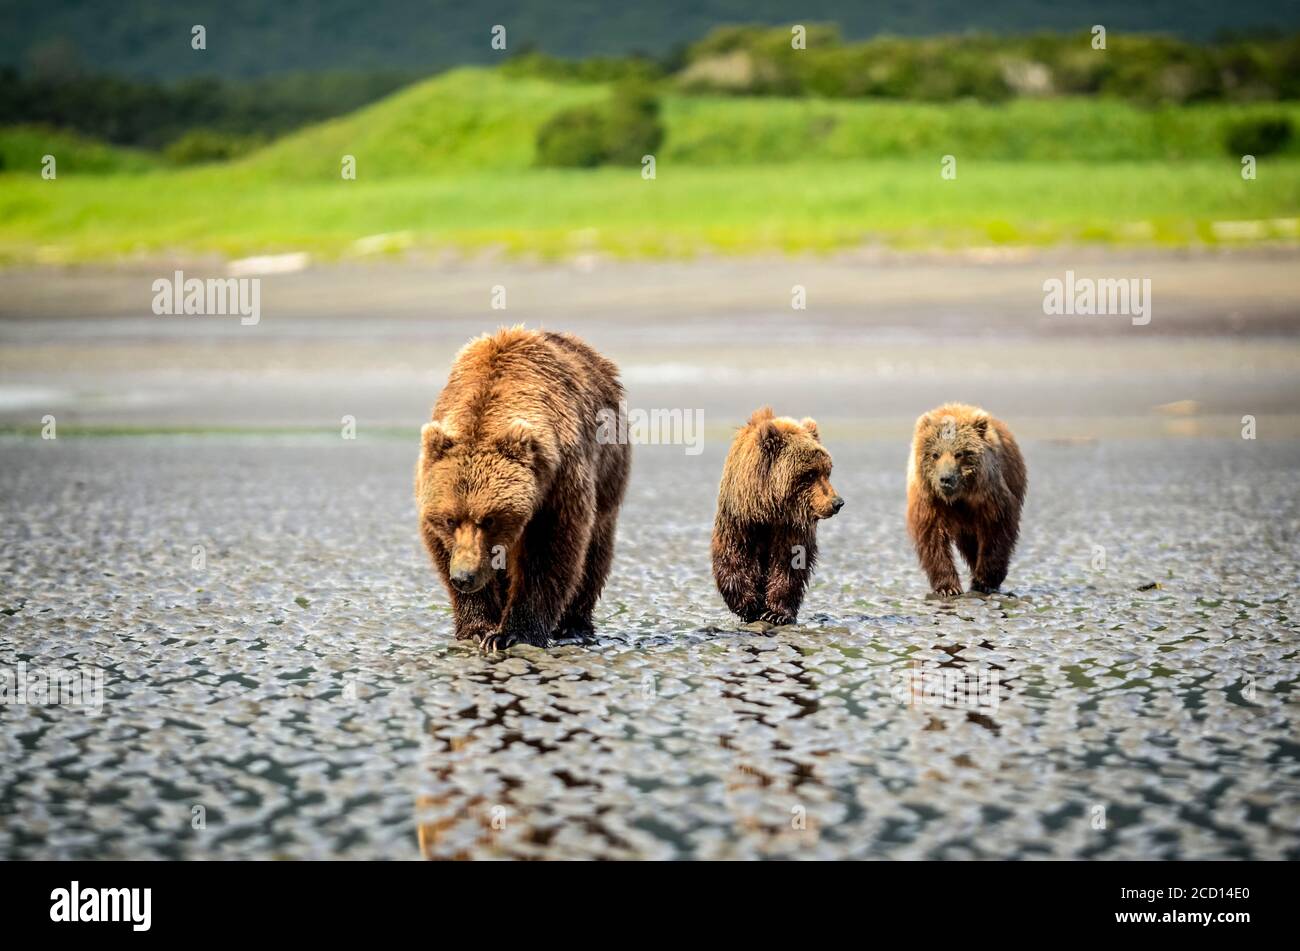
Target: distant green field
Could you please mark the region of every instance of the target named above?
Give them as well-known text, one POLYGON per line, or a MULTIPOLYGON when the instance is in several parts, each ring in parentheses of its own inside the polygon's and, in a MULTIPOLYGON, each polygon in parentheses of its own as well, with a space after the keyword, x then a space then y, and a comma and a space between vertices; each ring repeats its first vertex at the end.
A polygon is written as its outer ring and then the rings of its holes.
MULTIPOLYGON (((728 167, 660 166, 656 181, 643 181, 635 168, 589 171, 523 170, 372 182, 236 182, 218 168, 182 173, 58 180, 9 180, 0 191, 0 260, 75 261, 179 250, 239 255, 268 251, 306 250, 327 257, 349 254, 355 239, 383 232, 411 232, 405 240, 417 247, 489 248, 554 257, 594 250, 629 256, 687 255, 709 249, 727 252, 822 250, 871 242, 907 247, 1091 241, 1183 244, 1219 240, 1211 224, 1216 220, 1277 219, 1300 210, 1300 160, 1274 163, 1254 182, 1243 182, 1231 161, 1175 163, 965 162, 954 181, 944 181, 930 161, 888 160, 728 167)), ((1261 237, 1287 237, 1293 224, 1265 225, 1261 237)))
POLYGON ((1107 100, 1019 101, 1004 106, 666 96, 662 110, 668 132, 653 181, 642 180, 639 168, 561 171, 533 168, 535 129, 557 109, 603 98, 606 89, 460 70, 400 92, 358 113, 295 133, 237 162, 185 170, 157 168, 149 157, 27 131, 0 133, 0 261, 82 261, 164 252, 241 254, 305 250, 327 258, 357 253, 356 240, 383 233, 400 235, 369 247, 485 249, 553 256, 595 251, 627 256, 822 250, 871 242, 906 247, 1089 242, 1180 244, 1292 237, 1300 207, 1300 143, 1260 161, 1258 180, 1242 181, 1239 162, 1222 148, 1223 125, 1250 112, 1289 114, 1300 127, 1300 106, 1202 106, 1148 111, 1107 100), (57 181, 39 178, 39 156, 48 150, 60 158, 57 181), (340 159, 356 156, 357 181, 340 178, 340 159), (942 155, 957 157, 957 179, 940 178, 942 155), (1244 229, 1214 225, 1224 221, 1261 221, 1244 229))

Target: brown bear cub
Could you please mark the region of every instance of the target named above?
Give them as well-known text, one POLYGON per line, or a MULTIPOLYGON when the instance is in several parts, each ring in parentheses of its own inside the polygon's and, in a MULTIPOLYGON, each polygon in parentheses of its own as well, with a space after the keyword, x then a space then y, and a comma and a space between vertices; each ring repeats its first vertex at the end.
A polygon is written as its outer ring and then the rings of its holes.
POLYGON ((619 413, 623 392, 616 366, 573 336, 515 327, 471 340, 456 357, 447 383, 423 429, 414 485, 422 537, 452 601, 456 638, 475 641, 485 650, 504 649, 517 642, 546 646, 553 640, 582 639, 593 633, 592 612, 611 566, 617 517, 630 469, 630 444, 598 437, 603 413, 619 413))
POLYGON ((972 572, 971 590, 984 593, 996 592, 1004 580, 1018 536, 1019 520, 1027 485, 1025 464, 1017 443, 1006 425, 978 407, 950 403, 922 415, 916 423, 908 466, 908 528, 934 594, 947 597, 961 594, 961 583, 950 549, 954 543, 972 572))
POLYGON ((816 528, 818 520, 833 517, 845 504, 829 483, 833 459, 821 444, 816 421, 775 417, 770 407, 757 410, 733 440, 722 474, 712 545, 712 559, 715 582, 729 609, 748 623, 760 620, 777 625, 794 623, 817 555, 816 528))

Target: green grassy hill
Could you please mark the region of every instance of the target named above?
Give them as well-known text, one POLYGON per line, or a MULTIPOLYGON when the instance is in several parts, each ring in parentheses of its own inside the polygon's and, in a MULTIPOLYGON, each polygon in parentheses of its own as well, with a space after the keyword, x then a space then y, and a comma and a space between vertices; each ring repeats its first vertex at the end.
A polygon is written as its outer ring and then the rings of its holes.
POLYGON ((1257 180, 1242 181, 1239 162, 1223 148, 1224 125, 1247 114, 1284 114, 1300 127, 1300 105, 1196 106, 1150 110, 1108 100, 1020 101, 996 106, 665 96, 662 114, 668 131, 654 181, 642 180, 639 167, 560 171, 533 167, 535 131, 554 111, 605 97, 609 90, 464 68, 410 88, 353 114, 294 134, 236 162, 189 169, 154 169, 139 156, 28 130, 0 138, 20 158, 0 174, 0 261, 74 261, 166 252, 240 254, 303 249, 325 257, 363 253, 357 239, 381 233, 403 233, 380 247, 483 249, 552 255, 597 251, 626 255, 678 255, 712 249, 730 252, 821 250, 871 242, 913 247, 1094 241, 1171 244, 1293 238, 1300 209, 1300 158, 1294 141, 1283 154, 1261 158, 1257 180), (63 151, 57 183, 39 179, 39 153, 63 151), (957 180, 940 178, 940 159, 957 156, 957 180), (357 180, 341 179, 340 158, 357 158, 357 180), (1222 221, 1258 221, 1257 227, 1218 227, 1222 221))
POLYGON ((537 79, 504 77, 493 71, 467 68, 453 71, 412 86, 359 111, 291 134, 234 166, 232 172, 284 179, 338 179, 342 155, 356 156, 359 180, 526 167, 531 164, 537 127, 555 111, 604 98, 608 91, 599 86, 564 85, 537 79))
MULTIPOLYGON (((667 136, 659 158, 665 164, 724 165, 912 157, 936 162, 947 153, 962 159, 1095 161, 1223 159, 1226 124, 1253 115, 1288 115, 1300 129, 1300 104, 1204 105, 1147 109, 1119 101, 1099 99, 1019 100, 998 106, 977 103, 931 104, 872 101, 685 96, 668 93, 662 97, 667 136)), ((526 168, 532 164, 537 127, 558 110, 606 98, 610 91, 601 85, 564 84, 466 68, 418 84, 351 115, 294 133, 232 167, 234 173, 279 179, 322 180, 338 178, 342 155, 355 155, 360 179, 374 179, 526 168)), ((1287 145, 1287 154, 1300 155, 1299 136, 1287 145)))

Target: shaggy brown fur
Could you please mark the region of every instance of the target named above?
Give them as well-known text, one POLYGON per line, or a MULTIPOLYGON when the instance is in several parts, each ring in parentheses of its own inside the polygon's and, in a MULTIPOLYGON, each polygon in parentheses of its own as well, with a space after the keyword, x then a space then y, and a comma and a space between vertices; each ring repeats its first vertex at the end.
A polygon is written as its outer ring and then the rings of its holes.
POLYGON ((617 414, 623 394, 616 367, 574 336, 516 328, 473 339, 456 357, 447 383, 422 431, 415 487, 421 534, 453 603, 456 638, 475 640, 484 649, 503 649, 519 641, 545 647, 552 639, 584 638, 593 633, 592 613, 612 560, 617 513, 625 491, 630 463, 630 445, 597 438, 602 409, 617 414))
POLYGON ((908 467, 908 528, 934 593, 943 596, 958 596, 963 589, 950 550, 954 543, 972 572, 971 589, 986 593, 997 591, 1004 580, 1017 539, 1020 514, 1027 487, 1026 469, 1020 450, 1007 426, 980 408, 959 404, 947 404, 921 416, 916 423, 908 467))
POLYGON ((812 419, 796 420, 775 416, 769 407, 756 411, 734 439, 723 469, 712 543, 712 559, 715 582, 730 610, 747 622, 761 620, 780 625, 794 623, 817 556, 816 521, 833 516, 844 504, 829 482, 833 459, 821 444, 817 425, 812 419))

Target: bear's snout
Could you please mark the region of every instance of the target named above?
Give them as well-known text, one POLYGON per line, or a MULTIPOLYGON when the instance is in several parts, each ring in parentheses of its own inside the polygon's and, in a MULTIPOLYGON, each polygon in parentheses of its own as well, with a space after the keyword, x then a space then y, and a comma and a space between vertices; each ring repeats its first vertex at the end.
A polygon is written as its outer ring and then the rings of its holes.
POLYGON ((483 588, 489 579, 490 571, 486 570, 482 559, 459 552, 453 552, 449 568, 449 579, 453 587, 462 594, 471 594, 483 588))
POLYGON ((452 570, 450 574, 451 582, 456 589, 462 593, 471 593, 479 588, 477 572, 469 568, 461 567, 452 570))
POLYGON ((838 514, 840 510, 844 507, 845 503, 844 499, 837 495, 832 499, 831 510, 831 516, 838 514))

